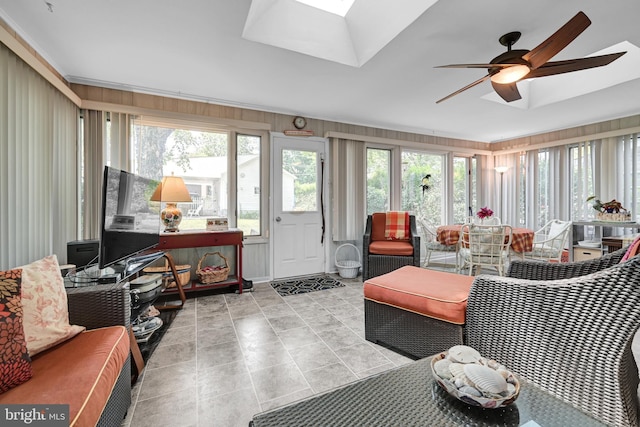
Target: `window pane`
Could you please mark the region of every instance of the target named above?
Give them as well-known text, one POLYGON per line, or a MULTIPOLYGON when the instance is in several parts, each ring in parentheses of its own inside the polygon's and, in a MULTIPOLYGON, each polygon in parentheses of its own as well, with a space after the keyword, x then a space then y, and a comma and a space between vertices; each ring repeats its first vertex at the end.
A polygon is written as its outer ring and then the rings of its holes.
POLYGON ((282 155, 282 195, 282 211, 317 211, 318 196, 317 189, 317 169, 318 165, 316 152, 285 149, 282 155))
POLYGON ((593 179, 593 161, 592 156, 593 154, 591 144, 586 143, 570 148, 569 152, 571 173, 570 174, 572 181, 571 186, 572 220, 594 219, 595 211, 586 201, 587 198, 595 194, 593 179))
POLYGON ((376 212, 385 212, 390 210, 390 168, 391 154, 390 150, 384 149, 367 148, 367 187, 366 191, 367 209, 367 214, 372 214, 376 212))
POLYGON ((443 179, 443 155, 412 152, 402 152, 402 209, 410 212, 423 219, 429 224, 442 224, 443 201, 446 200, 444 196, 442 183, 443 179), (427 174, 431 175, 429 182, 430 189, 422 191, 421 181, 427 174))
POLYGON ((469 211, 471 206, 469 202, 469 166, 468 168, 469 160, 468 158, 455 157, 453 161, 453 212, 454 222, 459 223, 463 223, 470 214, 469 211))
POLYGON ((133 172, 139 175, 159 180, 164 176, 174 175, 182 177, 191 195, 192 203, 177 203, 183 214, 183 219, 179 229, 206 229, 206 217, 228 217, 228 134, 224 132, 207 132, 154 124, 150 125, 134 121, 132 133, 134 164, 133 172))
POLYGON ((261 138, 257 136, 243 135, 237 135, 237 142, 238 151, 237 156, 237 197, 238 209, 237 227, 241 229, 245 235, 260 235, 261 225, 260 221, 261 217, 260 212, 261 188, 260 184, 261 180, 260 153, 261 138))
POLYGON ((539 174, 538 178, 537 201, 537 206, 539 206, 539 214, 536 223, 534 224, 536 228, 540 228, 550 220, 549 206, 550 200, 549 166, 549 152, 545 150, 538 153, 538 168, 539 174))

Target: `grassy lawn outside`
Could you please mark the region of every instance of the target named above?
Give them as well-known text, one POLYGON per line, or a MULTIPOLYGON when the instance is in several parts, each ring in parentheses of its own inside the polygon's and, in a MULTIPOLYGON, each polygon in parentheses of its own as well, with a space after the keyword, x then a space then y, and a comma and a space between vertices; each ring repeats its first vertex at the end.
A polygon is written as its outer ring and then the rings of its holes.
MULTIPOLYGON (((181 230, 206 230, 206 217, 183 217, 180 227, 181 230)), ((238 219, 238 228, 242 230, 245 235, 250 235, 252 230, 256 230, 259 232, 260 228, 260 224, 259 219, 238 219)))

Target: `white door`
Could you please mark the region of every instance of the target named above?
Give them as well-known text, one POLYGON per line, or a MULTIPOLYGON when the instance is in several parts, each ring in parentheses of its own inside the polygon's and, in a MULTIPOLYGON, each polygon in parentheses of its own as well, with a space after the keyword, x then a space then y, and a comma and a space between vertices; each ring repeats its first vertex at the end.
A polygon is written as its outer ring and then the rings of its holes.
POLYGON ((275 135, 272 138, 272 191, 273 199, 271 221, 272 221, 273 261, 273 276, 277 279, 315 274, 324 272, 325 258, 323 228, 323 202, 322 198, 323 180, 323 161, 326 148, 326 140, 318 138, 300 138, 275 135))

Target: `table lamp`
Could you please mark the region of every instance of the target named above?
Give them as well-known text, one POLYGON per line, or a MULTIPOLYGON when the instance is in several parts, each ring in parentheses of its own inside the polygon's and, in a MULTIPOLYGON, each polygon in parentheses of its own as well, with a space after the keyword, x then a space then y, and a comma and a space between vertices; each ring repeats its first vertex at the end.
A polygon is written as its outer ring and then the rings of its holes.
POLYGON ((151 197, 150 201, 155 201, 166 202, 166 206, 161 213, 161 218, 162 222, 165 226, 164 232, 175 232, 180 231, 178 227, 182 219, 182 213, 180 209, 177 205, 178 202, 193 202, 187 188, 182 178, 174 176, 172 172, 172 175, 163 177, 162 181, 158 186, 151 197))

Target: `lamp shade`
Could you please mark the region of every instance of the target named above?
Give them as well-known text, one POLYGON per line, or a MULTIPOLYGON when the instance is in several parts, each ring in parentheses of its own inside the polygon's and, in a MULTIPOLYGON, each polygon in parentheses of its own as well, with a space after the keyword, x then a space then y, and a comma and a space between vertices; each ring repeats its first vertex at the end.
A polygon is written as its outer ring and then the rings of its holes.
POLYGON ((162 181, 158 186, 151 197, 150 201, 171 202, 191 202, 192 200, 188 190, 182 178, 181 177, 177 177, 173 175, 163 177, 162 181))
POLYGON ((496 166, 495 169, 495 171, 502 174, 508 170, 508 166, 496 166))

